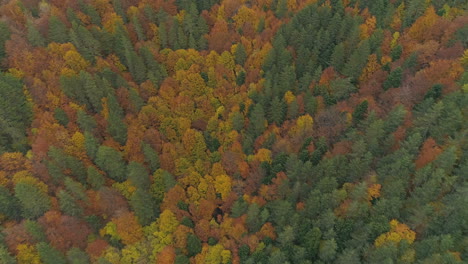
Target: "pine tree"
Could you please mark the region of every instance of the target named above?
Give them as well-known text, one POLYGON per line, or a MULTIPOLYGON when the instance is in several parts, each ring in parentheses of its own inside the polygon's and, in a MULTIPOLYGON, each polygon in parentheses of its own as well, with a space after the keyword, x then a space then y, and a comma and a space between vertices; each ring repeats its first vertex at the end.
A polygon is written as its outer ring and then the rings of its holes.
POLYGON ((397 67, 389 74, 387 78, 384 82, 383 84, 383 88, 384 90, 388 90, 390 88, 396 88, 400 86, 401 84, 402 75, 403 71, 401 67, 397 67))
POLYGON ((133 194, 130 199, 130 204, 136 215, 140 224, 145 226, 151 223, 156 218, 159 213, 159 204, 156 204, 150 193, 141 189, 137 189, 133 194))
POLYGON ((108 104, 109 110, 108 125, 107 130, 109 134, 111 134, 114 139, 122 145, 125 145, 127 138, 127 128, 126 124, 122 121, 123 115, 123 110, 114 95, 110 94, 108 97, 108 104))
POLYGON ((285 115, 286 111, 286 104, 281 100, 277 97, 274 97, 274 98, 271 103, 270 108, 268 119, 269 123, 276 123, 277 126, 280 126, 284 120, 285 115))
POLYGON ((27 102, 26 97, 23 91, 23 83, 16 78, 10 75, 5 75, 0 73, 0 153, 10 151, 12 152, 17 151, 26 152, 28 148, 26 133, 26 130, 32 120, 32 110, 31 105, 27 102))
POLYGON ((361 74, 362 70, 365 66, 367 62, 367 59, 370 53, 369 42, 365 39, 351 55, 350 59, 344 67, 343 72, 346 76, 350 77, 354 80, 358 80, 357 79, 361 74))
POLYGON ((24 182, 18 182, 14 188, 15 192, 15 197, 20 201, 21 207, 22 216, 25 218, 34 219, 39 217, 43 214, 50 209, 51 203, 50 199, 45 192, 33 184, 24 182))
POLYGON ((150 170, 153 174, 160 166, 159 157, 157 153, 149 144, 143 143, 142 144, 142 150, 144 154, 145 158, 145 162, 147 163, 150 170))
POLYGON ((114 149, 110 147, 104 146, 100 146, 97 153, 95 162, 102 170, 106 172, 109 177, 115 181, 122 182, 126 180, 126 165, 123 158, 121 153, 114 149))
POLYGON ((139 189, 143 189, 145 190, 149 188, 151 183, 149 177, 148 172, 144 166, 139 163, 133 161, 128 164, 127 170, 128 174, 128 179, 131 183, 134 186, 139 189))
POLYGON ((0 186, 0 214, 1 214, 13 220, 19 219, 20 217, 20 213, 18 209, 19 207, 20 209, 20 203, 18 199, 12 195, 10 194, 9 190, 2 186, 0 186))
POLYGON ((87 168, 87 181, 91 186, 93 189, 98 190, 103 186, 105 182, 105 178, 103 176, 95 167, 91 166, 87 168))
POLYGON ((45 46, 45 42, 46 43, 44 38, 36 27, 32 21, 28 20, 27 25, 27 36, 28 40, 31 45, 36 47, 45 46))
POLYGON ((330 65, 333 66, 336 71, 341 72, 343 68, 345 59, 345 52, 344 45, 345 44, 341 43, 337 45, 336 45, 334 49, 333 53, 331 57, 330 65))
POLYGON ((352 116, 353 116, 353 122, 356 123, 358 122, 364 118, 366 113, 367 113, 368 106, 368 102, 369 101, 365 100, 359 104, 355 109, 352 116))
POLYGON ((67 264, 65 258, 61 252, 54 248, 49 244, 45 242, 41 242, 36 245, 36 246, 42 263, 47 264, 67 264))
POLYGON ((244 45, 241 43, 239 43, 236 48, 234 56, 235 56, 235 60, 236 64, 243 66, 247 57, 246 51, 244 45))
POLYGON ((68 261, 68 263, 73 264, 87 264, 91 263, 90 260, 89 256, 83 251, 78 248, 76 248, 74 247, 67 252, 66 257, 68 261))
POLYGON ((6 41, 10 38, 11 33, 8 26, 5 22, 1 21, 0 22, 0 64, 1 66, 1 62, 5 56, 6 55, 5 50, 5 45, 6 41))
POLYGON ((78 206, 74 197, 67 192, 63 190, 60 190, 57 195, 59 202, 61 211, 65 213, 64 214, 72 216, 80 216, 84 213, 83 212, 82 208, 78 206))
POLYGON ((134 15, 132 18, 132 23, 136 33, 137 33, 137 36, 140 41, 144 41, 146 40, 146 36, 139 19, 137 15, 134 15))

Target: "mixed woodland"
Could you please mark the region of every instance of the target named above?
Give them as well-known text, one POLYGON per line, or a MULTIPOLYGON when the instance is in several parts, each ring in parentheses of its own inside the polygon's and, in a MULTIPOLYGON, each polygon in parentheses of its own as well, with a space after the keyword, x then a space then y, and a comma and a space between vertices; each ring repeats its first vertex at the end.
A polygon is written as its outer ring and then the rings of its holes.
POLYGON ((428 263, 468 263, 468 38, 468 2, 464 0, 90 0, 0 0, 0 264, 129 264, 133 263, 222 264, 250 263, 281 264, 428 263))

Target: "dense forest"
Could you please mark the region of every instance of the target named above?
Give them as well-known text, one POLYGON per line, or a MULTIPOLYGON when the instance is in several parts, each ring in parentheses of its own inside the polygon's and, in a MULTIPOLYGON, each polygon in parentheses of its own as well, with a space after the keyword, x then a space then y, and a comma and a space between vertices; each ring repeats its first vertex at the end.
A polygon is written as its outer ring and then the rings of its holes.
POLYGON ((127 264, 136 263, 219 264, 237 263, 290 264, 421 263, 468 263, 468 36, 468 1, 462 0, 92 0, 0 0, 0 264, 127 264))

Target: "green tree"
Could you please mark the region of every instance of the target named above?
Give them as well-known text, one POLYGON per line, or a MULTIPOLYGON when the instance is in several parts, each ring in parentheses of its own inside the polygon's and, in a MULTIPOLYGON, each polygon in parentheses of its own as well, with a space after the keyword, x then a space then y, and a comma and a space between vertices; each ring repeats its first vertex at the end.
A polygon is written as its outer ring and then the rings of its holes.
POLYGON ((27 102, 26 97, 23 91, 23 84, 21 81, 10 75, 5 75, 0 72, 0 153, 7 151, 11 152, 16 151, 26 152, 28 148, 28 144, 26 134, 26 130, 29 126, 32 119, 32 106, 27 102))
POLYGON ((18 208, 20 208, 20 203, 18 199, 10 194, 10 192, 5 187, 1 186, 0 187, 0 214, 4 215, 9 218, 14 220, 19 219, 20 215, 18 208))
POLYGON ((390 73, 385 81, 384 80, 383 86, 384 90, 388 90, 390 88, 396 88, 400 86, 401 84, 403 71, 401 67, 397 67, 390 73))
POLYGON ((21 205, 21 211, 24 218, 34 219, 39 217, 43 214, 50 209, 51 203, 49 196, 43 191, 36 186, 32 184, 24 182, 18 182, 14 188, 15 192, 15 196, 19 201, 21 205))
POLYGON ((356 107, 352 115, 353 119, 353 121, 355 124, 364 118, 367 112, 368 106, 368 102, 369 101, 365 100, 362 102, 357 106, 356 107))
POLYGON ((68 117, 65 111, 61 108, 56 108, 54 111, 54 116, 57 121, 63 126, 67 126, 67 125, 69 121, 68 117))
POLYGON ((87 131, 91 136, 91 134, 97 126, 97 124, 95 120, 92 116, 90 116, 85 112, 81 110, 78 110, 77 113, 77 121, 80 128, 80 129, 86 133, 87 131))
POLYGON ((87 170, 87 181, 91 186, 93 189, 98 190, 105 184, 105 179, 103 175, 93 166, 89 166, 87 170))
POLYGON ((127 138, 127 128, 126 124, 122 121, 123 115, 123 110, 114 95, 110 94, 108 97, 108 104, 109 110, 108 125, 107 130, 110 135, 118 142, 122 145, 125 145, 127 138))
POLYGON ((36 221, 32 220, 27 220, 24 222, 24 226, 28 233, 29 234, 33 237, 36 242, 45 242, 47 241, 47 237, 42 226, 36 221))
POLYGON ((286 107, 287 107, 283 100, 281 100, 277 97, 274 97, 274 98, 271 103, 268 118, 269 116, 269 123, 275 123, 279 126, 281 125, 284 120, 286 112, 286 107))
POLYGON ((85 147, 87 155, 93 160, 97 157, 96 156, 100 143, 99 145, 99 141, 90 133, 91 132, 85 131, 84 135, 85 139, 85 147))
POLYGON ((246 60, 247 56, 247 54, 244 45, 241 43, 239 43, 236 48, 235 50, 234 57, 236 64, 243 66, 246 60))
POLYGON ((0 263, 9 264, 15 264, 17 263, 14 257, 12 257, 6 248, 2 245, 0 245, 0 263))
POLYGON ((369 56, 370 52, 369 42, 365 39, 354 51, 351 55, 349 59, 349 60, 344 67, 343 72, 346 76, 350 77, 354 80, 356 80, 360 76, 363 69, 366 65, 368 56, 369 56))
POLYGON ((159 208, 159 204, 156 204, 153 198, 150 193, 140 188, 136 190, 133 194, 130 199, 130 204, 137 217, 140 224, 144 226, 149 225, 153 221, 154 221, 159 214, 160 210, 159 208))
POLYGON ((89 256, 83 251, 78 248, 76 248, 74 247, 67 252, 66 257, 69 264, 87 264, 91 263, 90 260, 89 256))
POLYGON ((160 166, 159 157, 157 153, 150 145, 143 142, 142 145, 141 143, 143 153, 145 157, 145 161, 149 168, 152 173, 154 173, 159 167, 160 166))
POLYGON ((65 24, 56 16, 51 16, 49 19, 49 28, 48 32, 49 42, 64 43, 68 42, 69 41, 68 34, 68 30, 65 24))
POLYGON ((0 22, 0 63, 6 55, 5 49, 5 45, 6 41, 10 38, 11 32, 8 26, 5 22, 1 21, 0 22))
POLYGON ((28 20, 27 23, 27 37, 30 44, 36 47, 45 46, 45 42, 46 43, 44 38, 32 21, 28 20))
POLYGON ((132 184, 134 186, 138 188, 144 189, 148 189, 149 188, 151 183, 149 177, 148 172, 144 166, 137 162, 133 161, 129 163, 127 168, 128 178, 132 184))
POLYGON ((255 104, 250 114, 250 120, 249 129, 255 137, 256 137, 262 134, 265 130, 265 120, 266 122, 265 116, 265 112, 263 106, 260 104, 255 104))
POLYGON ((345 50, 344 45, 345 44, 341 43, 337 45, 336 45, 332 54, 331 58, 330 65, 334 67, 334 69, 338 71, 338 72, 342 72, 344 64, 345 58, 345 50))
POLYGON ((187 246, 188 256, 191 257, 192 257, 196 255, 201 252, 202 246, 200 239, 194 234, 190 233, 187 236, 187 246))
POLYGON ((38 252, 41 260, 44 264, 66 264, 67 262, 65 258, 61 252, 54 248, 49 244, 44 242, 39 242, 36 246, 38 252))
POLYGON ((80 216, 83 214, 83 210, 76 202, 75 198, 67 192, 63 190, 60 190, 57 195, 57 196, 59 200, 60 208, 64 214, 72 216, 80 216))
POLYGON ((110 147, 104 146, 100 146, 97 153, 95 162, 99 167, 101 169, 112 179, 119 182, 122 182, 126 180, 126 165, 123 158, 122 154, 116 150, 110 147))

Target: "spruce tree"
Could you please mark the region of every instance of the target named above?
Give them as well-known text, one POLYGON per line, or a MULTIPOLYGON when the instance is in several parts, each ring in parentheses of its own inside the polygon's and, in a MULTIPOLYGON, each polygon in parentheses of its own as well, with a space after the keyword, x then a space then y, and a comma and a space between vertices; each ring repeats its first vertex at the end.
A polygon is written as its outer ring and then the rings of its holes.
POLYGON ((236 64, 243 66, 247 57, 246 51, 244 45, 241 43, 239 43, 236 48, 234 55, 235 56, 235 60, 236 64))
POLYGON ((10 38, 11 33, 8 26, 5 22, 1 21, 0 22, 0 65, 1 67, 1 62, 5 56, 6 55, 5 50, 5 45, 6 41, 10 38))
POLYGON ((28 40, 31 45, 36 47, 45 46, 45 42, 46 43, 44 38, 32 21, 28 20, 27 25, 27 36, 28 40))
POLYGON ((126 180, 126 166, 125 162, 121 153, 114 149, 110 147, 104 146, 100 146, 97 153, 95 161, 99 168, 106 172, 109 177, 115 181, 122 182, 126 180))

